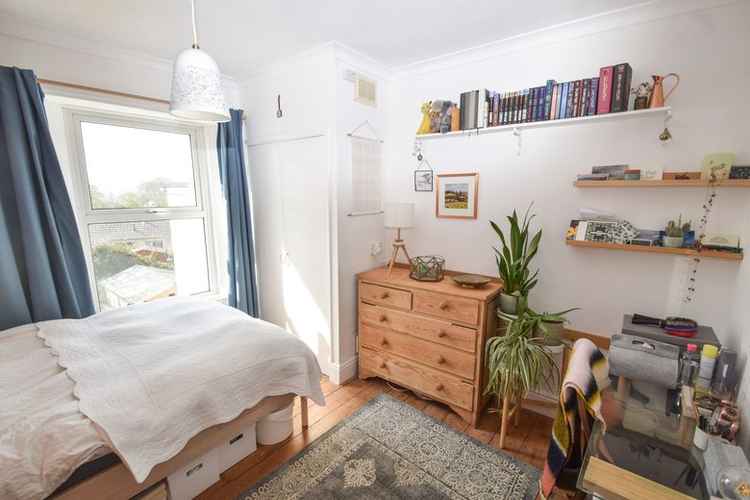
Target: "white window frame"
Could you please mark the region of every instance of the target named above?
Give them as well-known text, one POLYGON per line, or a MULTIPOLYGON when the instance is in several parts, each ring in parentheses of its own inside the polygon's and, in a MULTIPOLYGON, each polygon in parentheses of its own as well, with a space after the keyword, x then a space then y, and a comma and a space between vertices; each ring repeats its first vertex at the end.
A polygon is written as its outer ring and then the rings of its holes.
POLYGON ((101 311, 94 269, 89 227, 93 224, 110 223, 144 222, 181 219, 202 219, 204 227, 209 290, 192 296, 215 300, 220 299, 220 287, 217 260, 218 250, 215 237, 215 229, 211 206, 211 193, 208 171, 208 160, 205 150, 205 127, 181 121, 110 112, 64 108, 67 139, 71 151, 72 175, 78 224, 88 270, 90 283, 96 310, 101 311), (196 205, 191 207, 181 207, 93 209, 91 200, 81 124, 83 122, 176 133, 189 135, 190 140, 196 205))

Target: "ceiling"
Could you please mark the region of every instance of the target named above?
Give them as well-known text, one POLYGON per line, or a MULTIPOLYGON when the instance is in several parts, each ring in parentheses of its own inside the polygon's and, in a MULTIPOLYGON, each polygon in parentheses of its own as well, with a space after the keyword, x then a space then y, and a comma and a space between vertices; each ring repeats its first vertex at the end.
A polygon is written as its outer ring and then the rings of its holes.
MULTIPOLYGON (((240 79, 252 72, 255 67, 335 39, 389 66, 398 66, 636 4, 644 0, 537 0, 533 1, 503 0, 369 0, 197 0, 199 44, 216 59, 224 73, 240 79)), ((95 42, 169 59, 191 44, 189 0, 71 0, 52 2, 45 0, 0 0, 0 16, 8 14, 34 25, 95 42)))

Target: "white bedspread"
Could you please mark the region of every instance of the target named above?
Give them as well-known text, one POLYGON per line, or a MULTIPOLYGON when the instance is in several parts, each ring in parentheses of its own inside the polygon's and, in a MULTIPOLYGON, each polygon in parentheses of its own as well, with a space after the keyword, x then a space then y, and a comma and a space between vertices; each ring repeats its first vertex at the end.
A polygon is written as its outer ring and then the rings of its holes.
MULTIPOLYGON (((319 404, 325 404, 320 385, 320 371, 313 353, 298 339, 277 326, 250 317, 234 309, 209 301, 173 298, 98 314, 86 319, 48 321, 20 328, 34 328, 49 348, 27 330, 17 335, 36 345, 8 365, 3 349, 11 351, 9 331, 0 334, 0 481, 18 481, 20 477, 47 485, 36 488, 46 494, 67 478, 77 466, 102 453, 105 441, 121 458, 139 482, 145 479, 154 466, 176 455, 192 437, 208 427, 229 421, 267 396, 291 393, 307 396, 319 404), (65 419, 71 426, 44 427, 55 419, 65 419), (45 406, 44 397, 56 402, 45 406), (66 369, 64 373, 54 361, 66 369)), ((0 485, 0 498, 17 496, 23 485, 10 485, 7 496, 0 485)))
POLYGON ((55 357, 36 335, 37 327, 32 324, 0 332, 0 499, 41 499, 52 493, 79 465, 110 452, 104 439, 98 434, 92 421, 79 412, 77 401, 73 395, 73 383, 58 365, 55 357))

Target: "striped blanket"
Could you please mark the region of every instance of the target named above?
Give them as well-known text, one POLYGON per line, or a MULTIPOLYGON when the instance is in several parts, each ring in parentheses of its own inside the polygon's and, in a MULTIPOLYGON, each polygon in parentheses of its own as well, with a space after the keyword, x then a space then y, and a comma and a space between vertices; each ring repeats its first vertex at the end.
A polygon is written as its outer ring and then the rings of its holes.
POLYGON ((575 343, 562 386, 558 410, 554 423, 546 462, 540 483, 540 491, 543 498, 548 498, 552 491, 559 475, 565 467, 575 468, 580 467, 585 449, 587 436, 582 436, 582 429, 591 429, 594 418, 604 423, 601 412, 601 393, 609 384, 609 369, 607 360, 598 348, 588 339, 579 339, 575 343), (579 399, 587 413, 582 417, 587 419, 584 426, 579 413, 579 399))

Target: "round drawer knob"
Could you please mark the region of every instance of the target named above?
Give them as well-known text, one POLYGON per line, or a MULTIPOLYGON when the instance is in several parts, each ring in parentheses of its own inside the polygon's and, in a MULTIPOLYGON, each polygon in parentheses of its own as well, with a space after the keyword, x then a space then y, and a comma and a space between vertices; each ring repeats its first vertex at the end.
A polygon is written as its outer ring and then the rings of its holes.
POLYGON ((439 305, 439 309, 444 311, 448 309, 449 308, 449 304, 448 301, 444 301, 439 305))
POLYGON ((385 362, 381 362, 379 368, 384 369, 388 368, 387 367, 386 363, 385 362))
POLYGON ((385 346, 388 345, 388 340, 386 339, 384 339, 381 341, 381 345, 385 346))
POLYGON ((380 316, 379 321, 382 322, 386 322, 388 319, 386 315, 384 314, 380 316))
POLYGON ((444 385, 441 383, 437 385, 436 388, 437 391, 442 391, 444 389, 444 385))
POLYGON ((437 334, 438 337, 441 338, 445 337, 448 334, 443 330, 439 330, 437 334))
POLYGON ((446 359, 441 355, 439 355, 437 359, 437 363, 440 364, 442 364, 446 362, 446 359))
POLYGON ((382 293, 380 298, 382 299, 386 299, 390 296, 389 293, 390 292, 384 292, 382 293))

